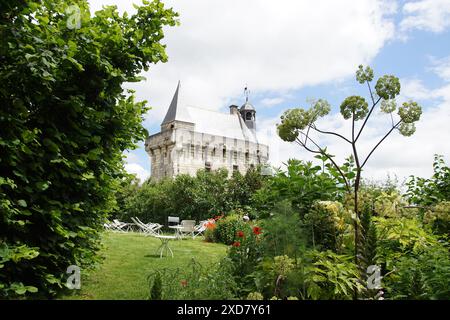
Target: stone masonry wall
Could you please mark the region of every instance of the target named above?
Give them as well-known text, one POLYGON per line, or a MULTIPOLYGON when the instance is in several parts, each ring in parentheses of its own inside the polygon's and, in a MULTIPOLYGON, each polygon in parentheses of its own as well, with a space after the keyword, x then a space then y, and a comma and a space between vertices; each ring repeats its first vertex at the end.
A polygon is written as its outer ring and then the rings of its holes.
POLYGON ((262 164, 268 162, 269 150, 268 146, 262 144, 258 144, 248 141, 195 132, 192 124, 176 122, 171 125, 162 128, 162 132, 149 137, 146 142, 146 150, 151 158, 151 177, 157 181, 167 176, 172 177, 178 174, 186 173, 194 176, 199 169, 204 169, 215 170, 219 168, 226 168, 230 176, 235 169, 244 174, 251 166, 255 166, 260 163, 262 164))

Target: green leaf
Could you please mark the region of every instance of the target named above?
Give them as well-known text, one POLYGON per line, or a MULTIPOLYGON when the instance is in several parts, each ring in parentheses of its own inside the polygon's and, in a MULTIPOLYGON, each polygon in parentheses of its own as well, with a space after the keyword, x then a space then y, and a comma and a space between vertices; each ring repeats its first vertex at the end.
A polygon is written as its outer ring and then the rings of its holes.
POLYGON ((49 185, 47 181, 40 181, 42 182, 38 182, 37 181, 36 186, 39 190, 44 191, 49 187, 49 185))
POLYGON ((57 144, 56 144, 51 140, 47 138, 46 137, 43 141, 44 146, 46 146, 50 151, 57 152, 59 151, 59 148, 57 144))
POLYGON ((25 200, 21 199, 22 200, 18 200, 18 204, 23 207, 27 207, 27 202, 25 200))

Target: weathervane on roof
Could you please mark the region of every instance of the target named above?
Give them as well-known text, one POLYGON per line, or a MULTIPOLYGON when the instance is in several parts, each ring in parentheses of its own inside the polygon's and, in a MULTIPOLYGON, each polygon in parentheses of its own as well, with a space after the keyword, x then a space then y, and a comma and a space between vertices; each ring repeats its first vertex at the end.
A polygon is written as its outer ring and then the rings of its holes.
POLYGON ((244 90, 244 93, 246 97, 246 102, 248 102, 248 100, 250 92, 248 89, 248 87, 246 83, 244 90))

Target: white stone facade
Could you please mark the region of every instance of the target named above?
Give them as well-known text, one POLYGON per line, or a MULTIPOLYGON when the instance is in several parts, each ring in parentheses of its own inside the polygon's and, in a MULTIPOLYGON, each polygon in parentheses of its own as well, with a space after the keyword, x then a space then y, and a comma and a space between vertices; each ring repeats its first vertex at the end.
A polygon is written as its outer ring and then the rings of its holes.
POLYGON ((161 127, 161 132, 148 137, 145 144, 145 148, 151 159, 151 177, 155 180, 159 180, 165 177, 173 177, 179 174, 186 174, 195 175, 199 169, 214 170, 221 168, 226 168, 231 176, 234 171, 238 171, 243 174, 251 167, 266 163, 269 157, 269 149, 267 145, 258 143, 255 133, 255 116, 256 112, 252 106, 247 102, 240 110, 235 106, 230 107, 230 114, 219 113, 208 110, 180 105, 179 100, 179 85, 161 127))

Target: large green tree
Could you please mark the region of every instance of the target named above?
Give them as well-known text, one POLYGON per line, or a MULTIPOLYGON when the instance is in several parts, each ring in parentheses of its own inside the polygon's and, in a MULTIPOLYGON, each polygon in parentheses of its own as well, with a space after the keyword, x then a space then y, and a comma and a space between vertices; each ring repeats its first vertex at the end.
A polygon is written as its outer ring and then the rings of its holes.
POLYGON ((123 172, 122 151, 136 147, 135 143, 147 135, 142 123, 143 115, 148 109, 145 102, 136 102, 132 91, 124 91, 122 83, 140 81, 139 73, 156 63, 168 61, 162 41, 164 36, 163 27, 177 25, 176 14, 158 0, 151 2, 145 0, 133 15, 119 15, 116 6, 108 6, 92 15, 86 0, 69 1, 55 0, 1 0, 0 5, 0 249, 0 298, 31 293, 52 296, 65 286, 66 270, 69 265, 84 266, 93 261, 98 243, 99 231, 106 215, 113 206, 113 193, 123 172))

